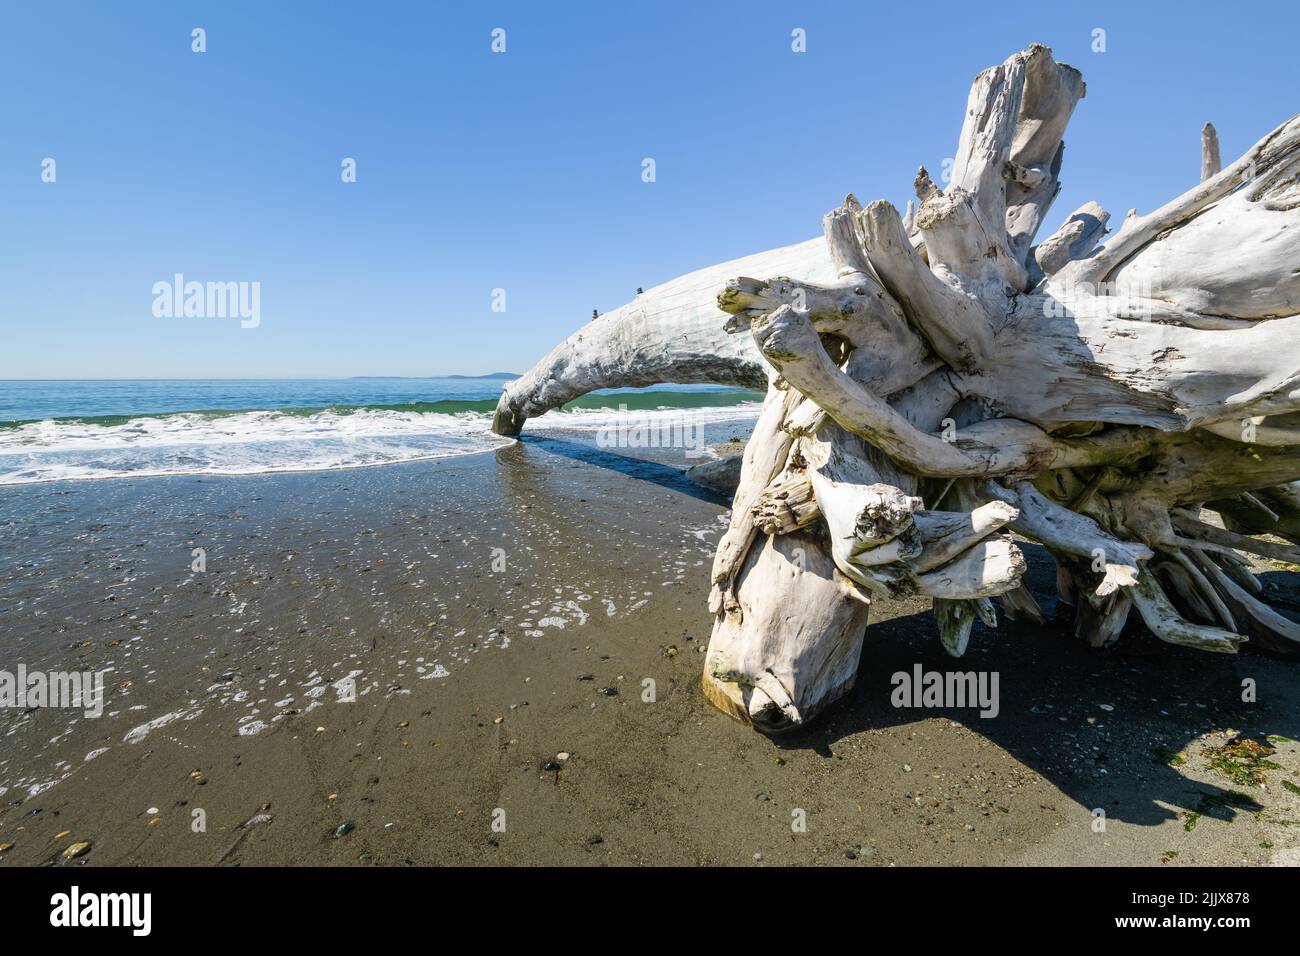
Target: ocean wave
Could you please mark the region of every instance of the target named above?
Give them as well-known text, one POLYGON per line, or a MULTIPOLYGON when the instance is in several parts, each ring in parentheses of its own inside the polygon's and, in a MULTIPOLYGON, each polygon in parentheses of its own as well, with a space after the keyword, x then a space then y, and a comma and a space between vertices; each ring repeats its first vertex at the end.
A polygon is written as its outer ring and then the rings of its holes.
MULTIPOLYGON (((491 415, 481 411, 442 412, 356 408, 314 411, 286 410, 209 413, 188 412, 109 420, 51 420, 31 422, 0 430, 0 486, 52 481, 185 475, 235 475, 330 470, 477 454, 508 445, 512 440, 491 433, 491 415)), ((621 428, 667 428, 757 417, 758 404, 746 403, 716 407, 574 408, 551 412, 528 423, 528 432, 593 431, 621 428)))

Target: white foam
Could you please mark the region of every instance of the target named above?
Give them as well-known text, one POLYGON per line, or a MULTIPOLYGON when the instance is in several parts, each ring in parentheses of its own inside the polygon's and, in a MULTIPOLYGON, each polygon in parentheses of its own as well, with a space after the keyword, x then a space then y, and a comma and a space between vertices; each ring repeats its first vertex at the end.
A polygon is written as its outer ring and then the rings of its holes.
POLYGON ((488 417, 470 412, 461 415, 383 410, 360 410, 344 414, 328 411, 303 416, 263 410, 216 417, 190 413, 133 419, 118 425, 44 421, 0 431, 0 486, 57 480, 199 474, 229 475, 327 470, 478 453, 508 444, 511 440, 491 434, 488 417))
MULTIPOLYGON (((328 410, 307 415, 270 411, 252 411, 219 416, 191 413, 135 418, 117 425, 48 420, 0 430, 0 486, 50 481, 207 474, 232 475, 330 470, 476 454, 508 445, 512 440, 491 433, 491 416, 480 412, 445 413, 363 409, 344 413, 328 410)), ((625 412, 608 409, 555 410, 528 423, 528 432, 586 431, 623 427, 658 428, 757 418, 759 405, 749 403, 722 407, 645 409, 625 412)))

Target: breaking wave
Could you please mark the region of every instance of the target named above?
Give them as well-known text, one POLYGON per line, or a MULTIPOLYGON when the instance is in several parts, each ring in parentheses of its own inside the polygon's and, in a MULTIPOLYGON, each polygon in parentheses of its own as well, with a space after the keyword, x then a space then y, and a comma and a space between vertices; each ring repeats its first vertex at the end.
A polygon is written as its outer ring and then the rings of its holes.
MULTIPOLYGON (((55 481, 181 475, 237 475, 342 469, 477 454, 510 444, 512 440, 491 433, 493 402, 429 403, 462 406, 458 411, 359 407, 177 413, 21 422, 0 429, 0 486, 55 481)), ((643 425, 653 427, 687 422, 693 425, 757 418, 758 406, 752 393, 641 393, 586 396, 593 407, 570 406, 529 421, 527 432, 590 432, 612 427, 643 425)))

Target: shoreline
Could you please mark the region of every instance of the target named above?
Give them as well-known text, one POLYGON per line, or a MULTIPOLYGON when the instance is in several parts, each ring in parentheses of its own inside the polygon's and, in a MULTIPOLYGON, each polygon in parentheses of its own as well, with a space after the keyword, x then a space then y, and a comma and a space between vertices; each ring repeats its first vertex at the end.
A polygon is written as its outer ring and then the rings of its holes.
MULTIPOLYGON (((977 628, 969 655, 957 662, 942 653, 923 600, 874 606, 856 689, 808 729, 770 740, 716 712, 703 700, 699 677, 708 636, 707 573, 727 505, 683 478, 680 449, 629 456, 591 447, 591 434, 525 436, 489 454, 339 471, 31 485, 0 489, 0 605, 8 641, 0 668, 20 660, 35 668, 109 669, 106 714, 97 721, 55 711, 0 710, 0 845, 0 865, 720 864, 967 865, 996 864, 1164 865, 1296 862, 1300 798, 1280 785, 1300 770, 1296 743, 1277 740, 1265 790, 1247 787, 1259 810, 1232 803, 1243 787, 1209 765, 1229 732, 1300 739, 1300 703, 1287 663, 1252 652, 1214 661, 1134 635, 1112 654, 1089 653, 1060 626, 977 628), (897 709, 890 703, 892 673, 923 669, 998 671, 1003 705, 992 720, 971 709, 897 709), (69 864, 60 855, 73 841, 90 841, 90 850, 69 864), (1243 704, 1240 681, 1257 680, 1261 701, 1243 704), (193 548, 206 547, 206 571, 190 571, 193 548), (336 685, 352 676, 357 699, 342 701, 336 685), (1093 832, 1096 808, 1107 810, 1107 832, 1093 832), (794 811, 804 811, 806 831, 791 830, 794 811), (194 810, 203 810, 205 832, 193 832, 194 810)), ((1031 549, 1029 582, 1051 613, 1051 566, 1031 549)))

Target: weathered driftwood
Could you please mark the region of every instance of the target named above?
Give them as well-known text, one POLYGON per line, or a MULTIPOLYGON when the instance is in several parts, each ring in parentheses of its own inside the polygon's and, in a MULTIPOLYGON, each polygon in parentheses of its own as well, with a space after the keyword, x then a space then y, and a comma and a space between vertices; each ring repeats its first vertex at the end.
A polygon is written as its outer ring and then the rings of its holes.
POLYGON ((768 370, 748 337, 729 335, 724 329, 725 318, 716 305, 718 289, 734 276, 749 273, 766 274, 790 268, 816 281, 834 276, 824 241, 819 238, 702 269, 649 289, 621 307, 596 317, 552 350, 542 361, 505 388, 497 406, 493 428, 500 435, 518 435, 525 421, 599 388, 645 386, 663 382, 724 384, 763 389, 767 384, 768 370))
POLYGON ((703 675, 706 693, 720 708, 769 732, 800 724, 852 686, 870 598, 913 593, 932 597, 941 645, 954 656, 965 652, 976 618, 994 625, 993 598, 1009 616, 1042 621, 1042 611, 1021 581, 1026 565, 1008 530, 1042 543, 1057 561, 1060 595, 1075 608, 1075 631, 1095 647, 1118 641, 1133 609, 1157 638, 1181 646, 1230 654, 1249 638, 1277 651, 1300 652, 1300 625, 1269 608, 1242 552, 1300 564, 1300 548, 1254 537, 1266 533, 1300 546, 1300 261, 1300 117, 1289 120, 1224 168, 1213 126, 1202 131, 1202 182, 1146 216, 1131 215, 1103 245, 1109 214, 1088 202, 1037 245, 1034 239, 1059 188, 1065 125, 1085 90, 1079 73, 1036 45, 979 74, 972 87, 949 184, 942 190, 921 170, 906 218, 884 201, 861 206, 852 196, 825 217, 821 251, 806 243, 695 273, 640 299, 568 340, 502 398, 497 427, 503 431, 587 388, 658 381, 770 381, 767 401, 744 455, 731 520, 714 561, 710 607, 717 617, 703 675), (751 342, 755 351, 719 343, 710 322, 751 342), (711 281, 727 320, 697 300, 711 281))

